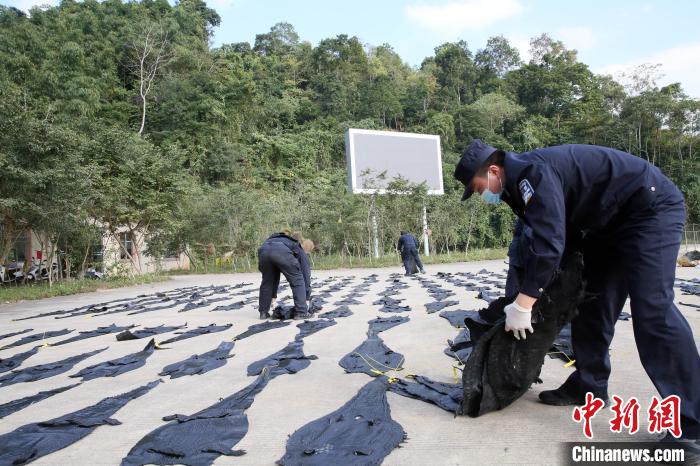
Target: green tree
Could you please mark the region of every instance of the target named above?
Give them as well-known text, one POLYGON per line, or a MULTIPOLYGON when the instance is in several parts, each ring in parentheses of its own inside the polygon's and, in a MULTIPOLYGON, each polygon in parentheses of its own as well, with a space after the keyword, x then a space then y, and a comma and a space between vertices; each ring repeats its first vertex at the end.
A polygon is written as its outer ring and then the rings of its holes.
MULTIPOLYGON (((125 228, 133 238, 143 234, 155 234, 160 228, 167 227, 172 220, 176 208, 188 191, 189 181, 184 172, 171 169, 182 165, 182 155, 175 147, 159 148, 131 133, 114 128, 97 128, 86 150, 90 158, 99 171, 97 179, 93 185, 90 201, 90 216, 96 218, 114 240, 119 243, 119 232, 125 228)), ((140 270, 140 260, 129 251, 123 250, 124 255, 140 270)))
MULTIPOLYGON (((472 54, 465 41, 459 41, 455 43, 445 43, 435 49, 435 57, 428 60, 435 63, 436 76, 441 88, 440 92, 443 109, 453 109, 464 103, 470 103, 476 97, 476 82, 477 78, 475 65, 473 61, 472 54)), ((424 61, 424 66, 429 65, 424 61)))

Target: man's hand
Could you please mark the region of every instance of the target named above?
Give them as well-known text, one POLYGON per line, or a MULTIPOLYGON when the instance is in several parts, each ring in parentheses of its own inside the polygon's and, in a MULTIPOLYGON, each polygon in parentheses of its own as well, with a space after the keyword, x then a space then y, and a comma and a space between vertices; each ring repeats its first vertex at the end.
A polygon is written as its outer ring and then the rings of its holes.
POLYGON ((503 309, 506 315, 505 327, 505 331, 512 331, 516 339, 520 340, 521 338, 525 340, 527 335, 526 330, 530 330, 530 333, 534 333, 531 322, 531 308, 526 308, 518 304, 516 300, 507 306, 503 309))

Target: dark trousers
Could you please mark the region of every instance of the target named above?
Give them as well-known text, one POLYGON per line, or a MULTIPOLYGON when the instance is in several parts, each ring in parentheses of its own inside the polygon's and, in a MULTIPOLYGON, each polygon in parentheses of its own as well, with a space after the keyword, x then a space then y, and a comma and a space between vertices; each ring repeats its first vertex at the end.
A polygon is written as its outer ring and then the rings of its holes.
POLYGON ((276 298, 280 279, 280 273, 284 275, 290 285, 294 299, 295 311, 299 313, 308 313, 305 284, 299 261, 294 255, 291 250, 281 243, 265 243, 258 251, 258 267, 262 275, 259 296, 259 312, 263 313, 269 311, 271 304, 272 298, 276 298))
POLYGON ((418 252, 416 248, 410 248, 402 252, 402 261, 407 275, 414 273, 411 266, 411 262, 414 261, 419 270, 423 271, 423 265, 420 259, 418 252))
POLYGON ((634 335, 642 365, 661 396, 678 395, 681 400, 681 425, 684 437, 697 439, 700 435, 700 359, 690 326, 673 302, 675 270, 685 216, 682 195, 671 185, 656 204, 643 211, 632 212, 604 241, 584 241, 583 246, 586 287, 588 292, 595 294, 595 298, 581 305, 578 317, 572 321, 572 342, 576 360, 576 370, 566 382, 585 391, 606 392, 610 370, 609 347, 614 334, 614 325, 629 295, 634 335))

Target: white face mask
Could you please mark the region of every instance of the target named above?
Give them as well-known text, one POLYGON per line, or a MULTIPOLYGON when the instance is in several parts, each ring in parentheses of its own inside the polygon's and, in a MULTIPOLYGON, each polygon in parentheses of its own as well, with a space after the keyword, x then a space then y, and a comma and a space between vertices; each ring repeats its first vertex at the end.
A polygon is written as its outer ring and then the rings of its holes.
POLYGON ((487 174, 487 186, 485 190, 481 194, 482 199, 489 204, 499 204, 501 201, 501 197, 503 190, 501 179, 497 177, 499 181, 500 186, 500 190, 497 194, 489 190, 490 178, 490 170, 487 174))

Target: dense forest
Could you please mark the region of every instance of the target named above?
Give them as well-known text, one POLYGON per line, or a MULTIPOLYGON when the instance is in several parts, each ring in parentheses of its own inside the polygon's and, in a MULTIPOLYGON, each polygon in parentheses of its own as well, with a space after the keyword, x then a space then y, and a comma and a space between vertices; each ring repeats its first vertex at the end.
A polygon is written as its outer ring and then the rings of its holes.
POLYGON ((686 97, 680 83, 658 88, 654 79, 657 69, 653 64, 631 71, 624 86, 610 76, 595 75, 565 44, 545 34, 531 40, 531 59, 526 64, 503 36, 494 36, 478 51, 462 41, 439 44, 418 68, 407 65, 389 44, 371 45, 345 33, 312 44, 299 37, 292 25, 283 22, 256 36, 254 43, 210 45, 221 17, 201 0, 181 0, 175 7, 163 0, 124 3, 120 0, 65 0, 57 7, 34 8, 28 13, 0 5, 0 261, 4 261, 19 233, 29 228, 42 232, 77 264, 104 234, 114 234, 121 225, 148 232, 148 252, 160 257, 186 247, 196 265, 207 254, 251 258, 265 237, 284 226, 299 230, 317 243, 317 254, 370 255, 371 246, 370 209, 377 213, 381 249, 392 252, 400 228, 419 233, 422 205, 427 202, 432 246, 438 253, 507 245, 514 217, 506 207, 489 207, 475 197, 461 204, 461 189, 452 178, 453 166, 470 139, 478 137, 501 149, 522 151, 555 144, 588 143, 620 148, 655 163, 680 186, 686 197, 690 222, 700 222, 700 101, 686 97), (443 152, 445 196, 426 196, 422 187, 397 185, 394 191, 374 199, 349 193, 346 187, 344 132, 349 127, 440 134, 443 152))

